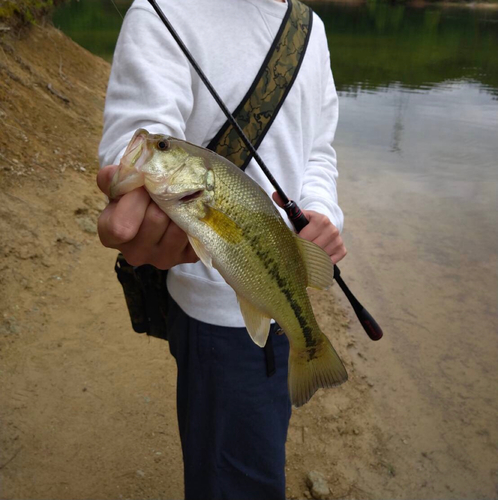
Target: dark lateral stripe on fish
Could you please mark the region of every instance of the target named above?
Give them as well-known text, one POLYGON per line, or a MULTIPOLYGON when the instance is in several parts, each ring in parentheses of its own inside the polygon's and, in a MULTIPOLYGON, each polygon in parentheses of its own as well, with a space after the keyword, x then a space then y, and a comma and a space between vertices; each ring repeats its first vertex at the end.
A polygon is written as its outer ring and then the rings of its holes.
POLYGON ((275 276, 276 279, 282 292, 285 294, 290 304, 301 327, 303 334, 305 338, 305 344, 307 349, 308 357, 308 362, 315 358, 317 341, 315 337, 312 334, 312 328, 308 324, 306 320, 302 315, 302 311, 301 307, 292 297, 289 289, 281 286, 280 281, 278 276, 275 276))
MULTIPOLYGON (((287 283, 287 280, 280 275, 278 267, 273 258, 270 256, 268 251, 256 250, 256 255, 261 261, 271 277, 275 279, 280 289, 284 294, 288 300, 302 330, 305 340, 308 356, 308 361, 310 361, 316 357, 316 349, 317 341, 314 337, 312 328, 308 324, 307 319, 303 316, 301 307, 293 297, 287 283)), ((255 235, 250 238, 253 248, 258 248, 257 244, 260 237, 259 235, 255 235)))

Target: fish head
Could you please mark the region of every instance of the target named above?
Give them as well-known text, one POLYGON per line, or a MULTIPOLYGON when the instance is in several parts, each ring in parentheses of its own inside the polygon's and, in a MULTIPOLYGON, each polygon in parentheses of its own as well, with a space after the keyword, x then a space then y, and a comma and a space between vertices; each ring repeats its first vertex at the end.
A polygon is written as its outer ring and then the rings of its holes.
POLYGON ((209 196, 208 192, 213 190, 213 175, 210 169, 206 156, 205 150, 187 142, 161 134, 151 134, 142 128, 135 132, 121 160, 119 168, 111 184, 111 198, 121 195, 143 185, 153 198, 167 204, 185 203, 209 196), (204 155, 199 156, 199 151, 203 151, 204 155))

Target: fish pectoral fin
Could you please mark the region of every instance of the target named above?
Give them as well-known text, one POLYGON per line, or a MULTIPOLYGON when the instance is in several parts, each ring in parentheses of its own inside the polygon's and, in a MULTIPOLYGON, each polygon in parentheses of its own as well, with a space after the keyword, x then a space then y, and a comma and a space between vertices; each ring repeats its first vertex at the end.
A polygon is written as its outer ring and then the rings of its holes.
POLYGON ((199 240, 192 236, 188 235, 189 241, 196 254, 206 267, 210 268, 213 267, 212 262, 212 258, 211 256, 203 244, 199 240))
POLYGON ((259 347, 264 347, 266 343, 269 334, 271 318, 264 315, 249 302, 238 294, 237 297, 241 311, 246 327, 251 338, 259 347))
POLYGON ((296 240, 306 266, 307 274, 307 286, 323 290, 328 288, 333 285, 334 270, 334 266, 330 257, 322 248, 315 244, 296 235, 296 240))
POLYGON ((222 238, 229 243, 234 244, 239 243, 243 237, 243 229, 231 218, 223 212, 207 204, 205 206, 205 216, 200 220, 210 227, 215 232, 222 238))

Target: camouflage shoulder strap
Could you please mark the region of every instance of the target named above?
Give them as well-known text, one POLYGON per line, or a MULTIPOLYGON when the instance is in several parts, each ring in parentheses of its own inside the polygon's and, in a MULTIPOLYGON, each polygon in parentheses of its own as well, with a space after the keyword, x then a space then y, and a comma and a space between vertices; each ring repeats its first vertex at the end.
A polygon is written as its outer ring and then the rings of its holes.
MULTIPOLYGON (((249 90, 233 114, 238 123, 252 144, 257 150, 277 115, 297 76, 306 51, 312 26, 312 12, 310 8, 297 0, 287 0, 288 4, 287 10, 275 39, 258 73, 249 90)), ((228 159, 244 170, 250 161, 252 156, 247 150, 236 130, 227 121, 212 140, 207 147, 228 159)))

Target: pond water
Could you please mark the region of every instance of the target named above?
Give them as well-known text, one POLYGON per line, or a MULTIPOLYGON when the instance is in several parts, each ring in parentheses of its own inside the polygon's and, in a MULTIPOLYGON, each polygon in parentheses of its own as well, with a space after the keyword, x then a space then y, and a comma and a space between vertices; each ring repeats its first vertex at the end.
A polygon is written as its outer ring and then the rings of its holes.
MULTIPOLYGON (((336 141, 340 169, 339 197, 346 216, 344 236, 350 254, 340 265, 345 280, 386 331, 383 341, 371 344, 355 322, 350 326, 363 352, 364 369, 375 386, 374 396, 386 424, 385 432, 396 432, 410 439, 410 452, 400 444, 391 445, 407 460, 431 450, 445 476, 438 489, 423 494, 408 476, 397 478, 406 486, 401 497, 490 498, 496 494, 491 464, 497 463, 496 449, 498 404, 495 383, 498 378, 498 322, 498 9, 429 5, 422 7, 374 2, 352 5, 313 2, 312 6, 326 23, 333 70, 340 99, 340 118, 336 141)), ((110 60, 121 18, 112 2, 87 0, 73 3, 57 12, 55 23, 81 44, 110 60)), ((116 6, 124 14, 128 3, 120 2, 116 6)))

